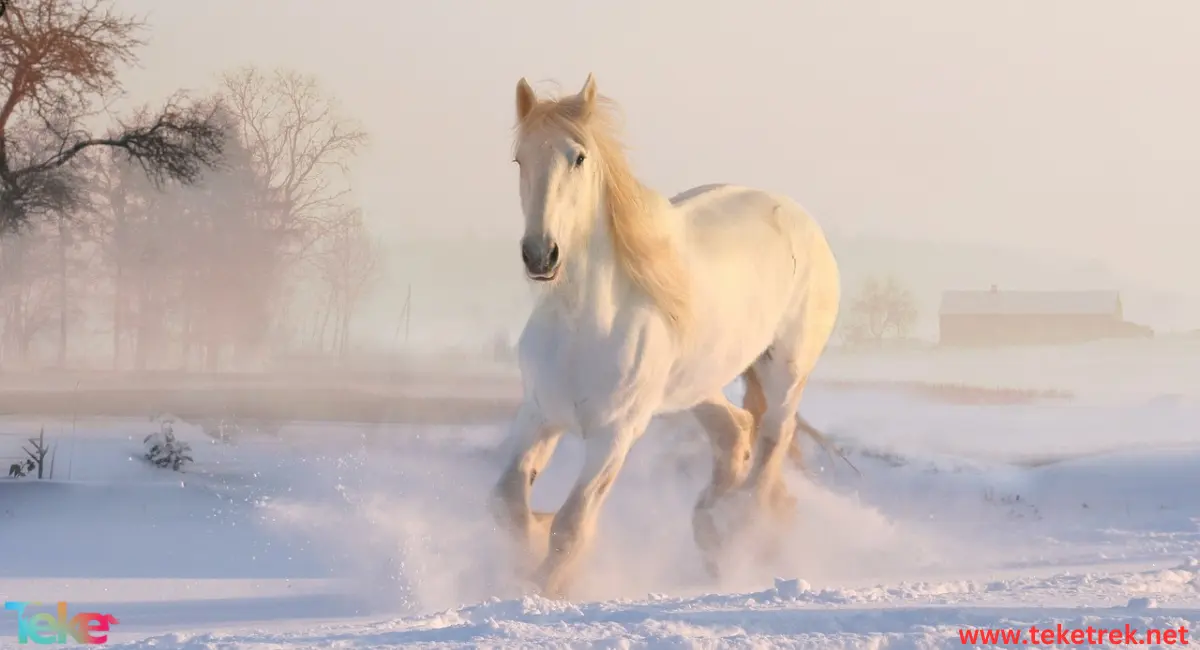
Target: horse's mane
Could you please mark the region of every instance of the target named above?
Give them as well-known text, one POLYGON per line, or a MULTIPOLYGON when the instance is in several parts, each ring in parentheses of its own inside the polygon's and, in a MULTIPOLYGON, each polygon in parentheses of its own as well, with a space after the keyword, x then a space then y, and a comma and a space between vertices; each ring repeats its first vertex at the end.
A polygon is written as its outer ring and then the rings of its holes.
POLYGON ((535 130, 548 127, 561 129, 580 141, 588 143, 599 155, 608 225, 618 266, 638 287, 647 293, 680 334, 687 329, 691 319, 687 270, 661 219, 656 219, 657 197, 632 172, 617 132, 615 102, 597 95, 590 104, 580 95, 570 95, 562 98, 537 101, 517 127, 518 139, 535 130))

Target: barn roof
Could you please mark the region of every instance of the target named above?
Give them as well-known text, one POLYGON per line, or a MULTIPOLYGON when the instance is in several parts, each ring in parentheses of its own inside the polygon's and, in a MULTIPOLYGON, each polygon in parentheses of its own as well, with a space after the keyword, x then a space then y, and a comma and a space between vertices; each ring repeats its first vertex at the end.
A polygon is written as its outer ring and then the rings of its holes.
POLYGON ((1002 291, 994 290, 988 291, 947 291, 943 293, 940 314, 947 315, 1039 315, 1064 314, 1114 315, 1120 314, 1120 294, 1115 291, 1002 291))

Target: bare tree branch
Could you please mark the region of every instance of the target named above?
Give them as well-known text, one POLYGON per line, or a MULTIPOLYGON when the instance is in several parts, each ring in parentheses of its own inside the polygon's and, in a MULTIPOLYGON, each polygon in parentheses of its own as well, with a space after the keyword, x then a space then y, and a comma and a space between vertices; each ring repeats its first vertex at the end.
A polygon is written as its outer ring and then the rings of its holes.
POLYGON ((382 277, 383 250, 379 242, 372 238, 362 219, 362 212, 356 209, 348 212, 331 231, 329 237, 324 240, 314 265, 328 292, 326 303, 327 315, 336 318, 333 347, 343 355, 348 354, 350 325, 368 289, 382 277))
POLYGON ((223 97, 228 109, 237 119, 240 140, 247 146, 279 210, 279 229, 291 239, 289 257, 295 262, 310 253, 314 244, 334 230, 334 223, 346 214, 344 199, 350 193, 344 178, 348 161, 367 143, 367 135, 357 124, 341 115, 335 101, 324 93, 315 78, 284 69, 267 74, 251 66, 227 73, 222 77, 223 97))
POLYGON ((73 178, 68 166, 85 150, 104 147, 119 150, 137 162, 157 186, 168 178, 188 184, 198 181, 204 169, 218 166, 225 140, 222 128, 213 120, 215 105, 186 105, 180 95, 155 112, 143 109, 129 122, 101 137, 93 136, 80 126, 84 117, 121 92, 118 69, 137 60, 133 52, 144 43, 137 35, 145 26, 141 20, 114 12, 114 0, 12 0, 4 19, 0 20, 0 233, 12 230, 36 214, 65 208, 77 200, 79 191, 68 188, 73 178))
POLYGON ((60 148, 48 157, 12 173, 17 178, 25 175, 43 173, 64 165, 85 149, 92 147, 105 146, 123 151, 131 161, 137 162, 156 185, 160 185, 169 178, 189 185, 199 180, 204 169, 212 169, 220 166, 226 134, 215 118, 216 108, 197 105, 186 107, 172 101, 155 115, 143 109, 133 122, 103 138, 83 138, 69 144, 67 138, 63 136, 60 148))

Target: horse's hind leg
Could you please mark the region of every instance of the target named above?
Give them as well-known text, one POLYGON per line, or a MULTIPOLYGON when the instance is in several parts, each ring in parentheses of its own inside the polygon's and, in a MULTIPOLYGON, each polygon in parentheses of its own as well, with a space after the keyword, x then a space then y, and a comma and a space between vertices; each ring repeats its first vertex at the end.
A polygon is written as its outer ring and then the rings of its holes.
POLYGON ((550 526, 555 514, 535 512, 530 509, 530 497, 534 481, 550 460, 564 428, 549 425, 532 405, 526 404, 520 408, 509 433, 509 442, 513 445, 511 458, 493 489, 491 503, 493 516, 498 524, 509 532, 518 546, 518 563, 521 574, 527 577, 546 553, 550 526))
POLYGON ((751 434, 751 443, 756 442, 758 429, 766 409, 766 401, 762 386, 752 365, 742 375, 745 385, 743 400, 743 408, 753 416, 753 426, 751 434))
POLYGON ((789 494, 783 475, 784 462, 791 455, 797 426, 797 411, 811 365, 793 357, 784 350, 774 349, 755 363, 753 370, 760 385, 763 408, 757 431, 758 450, 746 484, 763 510, 774 518, 777 524, 788 524, 795 499, 789 494))
MULTIPOLYGON (((757 434, 766 410, 766 398, 761 384, 757 376, 753 365, 744 372, 743 377, 745 384, 745 388, 743 400, 743 408, 750 412, 754 419, 751 434, 751 443, 752 449, 757 439, 757 434)), ((794 435, 790 446, 788 450, 788 454, 793 463, 799 466, 803 464, 803 453, 799 445, 799 437, 794 435)))
POLYGON ((741 485, 745 479, 750 466, 753 444, 752 440, 755 418, 752 412, 738 407, 720 394, 693 407, 692 411, 708 435, 713 454, 712 475, 711 482, 701 493, 693 511, 693 532, 695 541, 701 552, 706 569, 713 578, 718 577, 717 556, 721 548, 722 540, 713 515, 713 508, 721 497, 741 485))

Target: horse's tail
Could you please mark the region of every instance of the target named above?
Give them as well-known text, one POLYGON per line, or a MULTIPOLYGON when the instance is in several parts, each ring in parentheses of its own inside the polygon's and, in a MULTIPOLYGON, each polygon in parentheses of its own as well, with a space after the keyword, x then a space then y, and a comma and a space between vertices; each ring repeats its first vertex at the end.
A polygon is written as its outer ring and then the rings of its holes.
MULTIPOLYGON (((857 474, 861 477, 861 472, 853 465, 842 451, 830 442, 826 436, 812 425, 802 416, 796 413, 797 431, 803 431, 824 448, 826 452, 839 457, 857 474)), ((798 438, 793 436, 792 447, 789 451, 791 457, 796 464, 800 465, 802 459, 798 445, 798 438)))

